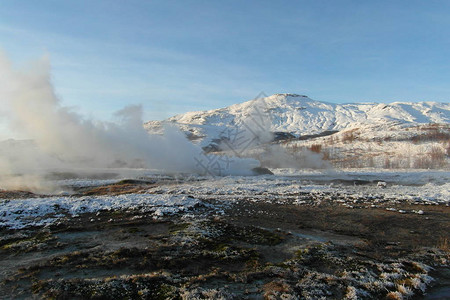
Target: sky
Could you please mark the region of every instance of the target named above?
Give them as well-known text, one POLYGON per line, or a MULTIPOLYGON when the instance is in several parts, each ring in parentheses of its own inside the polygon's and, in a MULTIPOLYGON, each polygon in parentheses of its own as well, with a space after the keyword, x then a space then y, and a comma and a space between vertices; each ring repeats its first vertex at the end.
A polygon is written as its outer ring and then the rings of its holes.
POLYGON ((70 0, 0 0, 0 50, 19 68, 43 56, 48 56, 51 63, 51 77, 54 88, 62 104, 90 117, 106 120, 116 111, 130 104, 143 104, 145 120, 160 120, 182 112, 218 108, 252 99, 259 94, 290 93, 304 94, 316 100, 340 103, 357 102, 429 101, 448 102, 450 98, 450 1, 385 0, 369 1, 354 0, 264 1, 224 1, 70 0))

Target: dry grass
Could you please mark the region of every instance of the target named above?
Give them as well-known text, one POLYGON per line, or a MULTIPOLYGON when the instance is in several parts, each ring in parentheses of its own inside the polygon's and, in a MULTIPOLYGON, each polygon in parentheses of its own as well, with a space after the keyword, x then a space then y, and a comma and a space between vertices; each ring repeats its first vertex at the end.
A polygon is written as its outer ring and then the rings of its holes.
POLYGON ((343 133, 342 140, 343 143, 350 143, 354 142, 357 136, 357 132, 358 128, 356 128, 343 133))
POLYGON ((450 252, 450 246, 449 239, 446 237, 440 237, 439 239, 436 247, 446 252, 450 252))
POLYGON ((310 146, 309 149, 311 151, 316 153, 320 153, 322 149, 322 145, 320 144, 314 144, 310 146))
POLYGON ((395 292, 392 291, 390 292, 386 295, 386 299, 395 300, 402 300, 403 298, 402 294, 401 293, 397 291, 395 292))
POLYGON ((155 184, 144 182, 137 182, 133 183, 123 182, 119 182, 114 184, 103 186, 91 188, 80 193, 80 194, 84 196, 103 195, 117 195, 135 193, 141 193, 145 191, 151 187, 155 187, 155 184))
POLYGON ((25 191, 14 191, 0 190, 0 199, 16 199, 35 198, 40 197, 40 196, 31 192, 25 191))
POLYGON ((275 298, 277 294, 290 292, 290 286, 285 283, 276 281, 272 281, 270 282, 265 284, 264 287, 264 299, 273 299, 273 295, 275 298))
POLYGON ((411 138, 411 142, 418 143, 430 141, 449 141, 450 139, 450 127, 449 125, 433 124, 427 124, 429 125, 419 126, 421 127, 417 128, 425 133, 419 134, 411 138))

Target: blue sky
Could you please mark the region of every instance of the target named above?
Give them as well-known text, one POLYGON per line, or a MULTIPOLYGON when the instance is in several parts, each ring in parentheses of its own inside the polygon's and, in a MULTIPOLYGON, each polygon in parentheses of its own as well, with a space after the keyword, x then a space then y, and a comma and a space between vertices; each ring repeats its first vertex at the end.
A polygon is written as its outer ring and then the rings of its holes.
POLYGON ((144 104, 145 119, 162 119, 178 113, 223 107, 255 97, 262 91, 268 94, 285 92, 305 94, 316 100, 333 102, 450 101, 450 1, 381 0, 373 1, 320 1, 222 1, 66 0, 0 0, 0 47, 17 66, 46 54, 50 55, 53 85, 64 106, 75 106, 80 113, 106 120, 115 111, 129 104, 144 104))

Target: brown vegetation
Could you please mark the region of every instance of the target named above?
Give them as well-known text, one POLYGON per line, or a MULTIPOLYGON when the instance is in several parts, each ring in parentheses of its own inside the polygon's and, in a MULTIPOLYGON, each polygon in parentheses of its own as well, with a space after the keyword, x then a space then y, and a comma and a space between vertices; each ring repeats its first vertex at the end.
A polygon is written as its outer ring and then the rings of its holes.
POLYGON ((311 151, 316 153, 320 153, 322 149, 322 145, 320 144, 314 144, 310 146, 309 149, 311 151))
POLYGON ((155 186, 154 182, 143 181, 139 180, 124 180, 113 184, 101 186, 97 187, 85 188, 78 190, 78 194, 88 196, 99 195, 116 195, 134 193, 141 193, 146 191, 147 189, 155 186))
POLYGON ((354 129, 344 132, 342 138, 342 142, 345 143, 351 143, 356 140, 357 134, 357 129, 358 128, 354 129))

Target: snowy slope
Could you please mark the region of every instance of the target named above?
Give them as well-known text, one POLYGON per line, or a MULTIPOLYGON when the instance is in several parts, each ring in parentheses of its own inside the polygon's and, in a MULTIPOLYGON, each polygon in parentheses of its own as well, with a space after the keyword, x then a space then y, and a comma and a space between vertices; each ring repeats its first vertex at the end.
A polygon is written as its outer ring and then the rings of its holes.
POLYGON ((369 125, 397 125, 411 126, 428 123, 441 123, 446 124, 450 123, 450 103, 424 102, 415 103, 397 102, 387 104, 371 103, 338 104, 316 101, 306 96, 293 94, 276 94, 268 97, 252 100, 224 108, 205 111, 190 112, 174 116, 162 122, 156 121, 146 122, 145 127, 150 131, 157 131, 165 123, 175 124, 188 134, 192 140, 200 141, 202 145, 207 145, 213 140, 219 138, 224 131, 230 128, 244 128, 250 126, 272 132, 281 132, 290 133, 297 137, 302 135, 315 134, 330 130, 340 130, 369 125))

